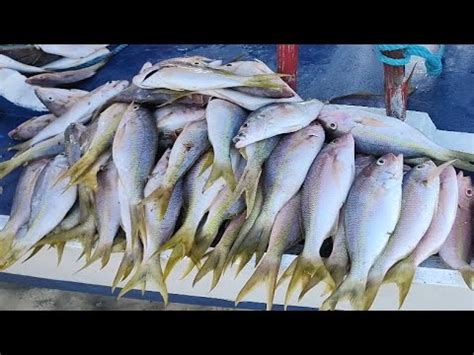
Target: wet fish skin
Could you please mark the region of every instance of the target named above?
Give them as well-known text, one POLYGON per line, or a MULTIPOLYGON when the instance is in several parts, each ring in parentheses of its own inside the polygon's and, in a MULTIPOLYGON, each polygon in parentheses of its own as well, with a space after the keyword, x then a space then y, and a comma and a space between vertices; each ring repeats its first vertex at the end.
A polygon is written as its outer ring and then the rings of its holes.
POLYGON ((104 61, 95 65, 81 69, 75 70, 70 70, 58 72, 47 73, 43 73, 32 76, 27 79, 26 82, 31 85, 36 85, 46 87, 52 87, 76 83, 94 76, 99 68, 105 65, 105 61, 104 61))
POLYGON ((308 125, 317 118, 324 104, 318 100, 314 99, 308 101, 293 103, 275 104, 264 107, 251 113, 239 130, 237 135, 233 139, 236 148, 240 149, 250 144, 267 138, 286 133, 291 133, 300 130, 308 125))
POLYGON ((261 282, 265 282, 267 289, 267 310, 271 310, 273 303, 274 296, 277 285, 277 278, 282 256, 285 250, 289 247, 293 245, 302 237, 301 222, 301 199, 302 193, 300 191, 292 197, 278 213, 272 229, 267 252, 260 262, 252 275, 242 288, 237 297, 235 302, 238 303, 261 282))
POLYGON ((69 58, 83 58, 88 56, 97 51, 103 49, 108 45, 80 45, 76 44, 72 45, 50 45, 40 44, 38 45, 34 45, 38 48, 47 53, 54 54, 69 58))
POLYGON ((323 128, 318 123, 313 123, 303 129, 286 136, 281 139, 265 163, 263 172, 264 174, 264 202, 260 214, 248 234, 245 240, 240 247, 239 253, 244 261, 240 264, 246 265, 253 253, 257 253, 257 263, 267 248, 272 226, 277 214, 284 205, 298 192, 304 181, 312 163, 322 147, 325 137, 323 128), (287 178, 291 175, 291 179, 287 178))
POLYGON ((0 54, 0 68, 6 68, 10 69, 15 70, 22 73, 39 73, 47 71, 45 69, 29 65, 19 62, 9 57, 2 54, 0 54))
POLYGON ((145 198, 144 204, 155 200, 160 202, 159 207, 159 211, 161 218, 165 211, 174 186, 178 180, 184 176, 193 165, 204 153, 209 148, 209 143, 207 129, 207 124, 205 120, 199 120, 187 124, 177 139, 171 150, 168 168, 162 181, 159 187, 145 198))
POLYGON ((459 271, 464 280, 470 289, 474 290, 474 269, 470 264, 472 253, 473 220, 474 200, 473 194, 474 188, 473 184, 469 176, 465 176, 460 171, 457 176, 458 188, 458 204, 456 216, 453 226, 446 240, 440 249, 439 254, 442 260, 451 268, 459 271))
POLYGON ((102 268, 106 266, 109 261, 112 250, 114 239, 120 227, 121 218, 120 209, 120 202, 118 196, 118 174, 115 166, 111 160, 103 170, 98 173, 98 188, 95 197, 95 205, 97 229, 99 240, 90 262, 91 263, 101 258, 101 262, 102 268))
POLYGON ((81 180, 90 168, 106 150, 110 148, 111 146, 120 123, 128 107, 128 105, 121 103, 113 103, 98 116, 97 125, 94 132, 90 132, 89 141, 82 157, 72 164, 65 176, 70 178, 70 184, 76 184, 81 182, 81 180))
POLYGON ((207 123, 209 140, 213 149, 214 157, 211 173, 205 187, 208 187, 221 176, 225 179, 228 186, 233 191, 236 186, 236 180, 232 169, 230 157, 230 149, 232 145, 232 139, 247 116, 247 112, 238 106, 224 100, 214 99, 207 104, 205 116, 207 123))
POLYGON ((145 236, 144 216, 143 207, 139 204, 143 198, 144 188, 149 175, 153 168, 157 151, 158 137, 155 123, 151 114, 148 110, 137 104, 130 104, 123 115, 113 139, 112 148, 113 161, 117 169, 119 180, 122 185, 128 204, 122 208, 128 207, 131 220, 131 240, 133 245, 136 241, 136 238, 145 236))
POLYGON ((52 88, 44 87, 35 87, 34 90, 35 94, 38 98, 48 109, 52 114, 58 117, 66 113, 69 108, 73 105, 82 97, 88 94, 88 92, 83 90, 73 89, 52 88))
POLYGON ((8 135, 11 139, 18 140, 26 140, 30 139, 34 136, 51 122, 55 120, 57 116, 50 114, 44 114, 46 115, 36 116, 24 122, 8 133, 8 135))
POLYGON ((440 184, 438 167, 431 161, 418 165, 404 176, 402 191, 402 200, 400 217, 395 229, 382 253, 378 257, 371 269, 368 276, 365 298, 365 308, 368 309, 374 301, 377 292, 383 281, 385 275, 392 266, 397 262, 406 257, 413 251, 428 229, 430 225, 436 210, 438 201, 440 184))
POLYGON ((210 97, 214 97, 222 99, 229 101, 246 109, 250 111, 255 111, 264 107, 271 104, 276 104, 296 102, 302 102, 303 100, 298 96, 294 96, 290 98, 274 98, 258 97, 234 90, 230 89, 216 89, 212 90, 202 90, 196 91, 200 94, 210 97))
POLYGON ((10 247, 19 229, 28 222, 31 211, 31 202, 36 182, 49 161, 45 159, 41 159, 26 166, 21 175, 18 182, 15 193, 10 214, 8 221, 0 232, 0 255, 4 255, 10 247))
POLYGON ((336 290, 322 304, 321 310, 334 309, 339 301, 348 297, 355 308, 363 308, 363 297, 365 290, 367 277, 372 266, 377 258, 382 252, 396 226, 400 214, 402 195, 403 155, 396 156, 390 153, 383 156, 365 168, 356 178, 349 192, 344 215, 344 222, 347 246, 351 262, 351 268, 346 278, 336 290))
MULTIPOLYGON (((237 75, 248 76, 263 74, 270 74, 274 73, 266 64, 258 60, 253 60, 251 61, 238 61, 229 63, 216 68, 218 69, 222 69, 237 75)), ((290 98, 297 95, 281 78, 278 77, 273 80, 279 87, 275 89, 252 88, 242 87, 236 87, 235 90, 251 95, 259 97, 280 98, 290 98)))
POLYGON ((410 256, 402 260, 393 266, 385 276, 384 283, 395 282, 399 289, 399 308, 403 305, 405 299, 410 289, 411 284, 417 268, 422 262, 432 255, 436 254, 446 240, 451 230, 455 220, 458 206, 458 184, 455 170, 452 166, 448 166, 440 175, 440 189, 437 207, 435 214, 428 229, 410 256))
POLYGON ((9 252, 2 257, 0 262, 2 270, 10 266, 20 258, 37 242, 56 227, 63 219, 76 200, 77 190, 74 188, 64 191, 64 185, 68 181, 54 185, 55 180, 68 166, 66 157, 63 155, 58 155, 44 168, 35 186, 34 196, 32 200, 30 219, 26 233, 20 238, 15 238, 13 245, 9 252))
POLYGON ((189 253, 194 242, 196 233, 200 222, 219 192, 224 188, 225 182, 222 178, 217 180, 213 185, 203 192, 203 187, 210 173, 210 167, 205 168, 209 157, 213 153, 207 152, 191 169, 184 179, 184 198, 186 205, 186 213, 184 221, 180 228, 176 232, 159 250, 162 251, 169 249, 174 249, 169 259, 165 269, 164 275, 165 280, 178 260, 179 260, 189 253))
POLYGON ((64 132, 68 125, 72 123, 86 123, 92 117, 93 113, 100 109, 117 94, 128 86, 128 81, 111 81, 99 87, 88 94, 80 98, 69 110, 56 120, 52 122, 31 139, 11 149, 24 149, 32 146, 40 142, 57 134, 64 132))
POLYGON ((332 136, 338 136, 348 132, 352 133, 356 142, 356 148, 358 152, 372 154, 379 156, 391 152, 395 154, 403 154, 406 159, 413 158, 428 157, 441 162, 460 159, 454 163, 455 167, 474 172, 474 154, 450 150, 440 146, 433 142, 422 133, 404 122, 393 117, 381 115, 348 106, 336 105, 325 105, 318 116, 318 120, 332 136))
POLYGON ((34 111, 45 112, 48 110, 45 106, 35 95, 33 86, 26 83, 26 77, 15 70, 4 68, 0 68, 0 96, 3 96, 4 98, 18 106, 26 108, 34 111))
POLYGON ((0 163, 0 179, 6 176, 12 171, 18 167, 35 159, 42 158, 59 154, 64 151, 64 134, 59 134, 56 136, 48 139, 28 149, 23 152, 16 155, 9 160, 0 163))
MULTIPOLYGON (((176 224, 181 208, 183 200, 183 181, 181 178, 174 187, 168 208, 163 218, 158 217, 156 211, 156 202, 152 202, 144 206, 145 211, 146 241, 143 252, 143 259, 137 270, 129 282, 125 285, 120 293, 119 298, 138 285, 141 284, 144 290, 147 281, 151 279, 157 285, 158 289, 162 296, 166 305, 168 301, 168 293, 161 266, 160 256, 158 252, 159 248, 170 238, 175 228, 176 224)), ((170 150, 168 149, 162 156, 154 168, 145 188, 145 194, 150 192, 159 185, 166 171, 168 165, 170 150)))
POLYGON ((182 131, 187 123, 205 119, 205 109, 198 105, 188 105, 175 103, 156 109, 153 114, 156 120, 159 136, 160 143, 165 141, 165 145, 172 146, 174 142, 182 131))
POLYGON ((235 190, 235 199, 239 198, 245 191, 245 199, 247 207, 247 217, 249 216, 253 209, 257 189, 262 171, 262 166, 280 140, 280 136, 275 136, 254 143, 249 145, 244 148, 244 154, 247 160, 247 164, 239 180, 235 190))
POLYGON ((137 86, 145 89, 162 88, 179 91, 193 91, 234 87, 241 86, 274 88, 279 86, 272 81, 278 75, 272 74, 265 74, 248 77, 236 75, 226 72, 208 67, 206 68, 189 65, 179 64, 173 64, 169 64, 153 66, 144 70, 143 72, 135 76, 132 81, 137 86))
MULTIPOLYGON (((324 279, 330 288, 335 288, 335 283, 325 266, 322 258, 319 253, 324 240, 330 237, 334 225, 337 225, 339 213, 347 197, 355 176, 355 149, 354 140, 351 134, 346 134, 334 140, 322 149, 312 163, 302 187, 302 217, 305 239, 303 252, 293 261, 294 270, 286 293, 285 304, 289 302, 299 284, 304 290, 312 278, 313 286, 324 279)), ((293 268, 290 264, 289 269, 293 268)))

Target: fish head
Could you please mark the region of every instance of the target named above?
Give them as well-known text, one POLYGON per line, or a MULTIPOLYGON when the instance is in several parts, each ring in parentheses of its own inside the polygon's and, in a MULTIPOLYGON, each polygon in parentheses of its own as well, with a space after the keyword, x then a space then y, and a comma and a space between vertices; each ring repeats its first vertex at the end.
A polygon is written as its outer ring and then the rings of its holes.
POLYGON ((394 182, 397 183, 401 182, 403 175, 403 155, 401 154, 396 157, 393 153, 389 153, 379 158, 362 170, 361 174, 368 176, 374 176, 376 180, 386 183, 394 182))
POLYGON ((232 140, 238 150, 246 146, 251 142, 256 141, 253 139, 255 135, 260 135, 259 133, 270 129, 273 121, 264 119, 264 115, 260 114, 250 115, 242 125, 239 129, 237 134, 232 140))
POLYGON ((434 176, 433 173, 437 166, 436 165, 433 161, 429 160, 428 160, 411 168, 405 175, 405 179, 412 179, 415 181, 419 182, 426 181, 429 179, 430 181, 440 175, 438 175, 434 176))
POLYGON ((353 116, 349 110, 345 110, 336 105, 325 105, 319 114, 317 119, 322 125, 329 135, 333 137, 337 137, 350 132, 355 127, 357 123, 353 116))
POLYGON ((47 84, 51 76, 51 73, 46 73, 42 74, 38 74, 33 76, 29 78, 24 81, 28 84, 33 85, 47 84))
POLYGON ((155 75, 159 72, 162 67, 157 65, 152 66, 144 69, 138 74, 133 77, 132 82, 135 85, 141 88, 153 88, 153 86, 149 83, 151 83, 155 75))
POLYGON ((302 129, 293 133, 292 134, 292 135, 301 137, 301 138, 314 141, 320 141, 320 140, 324 141, 325 137, 325 132, 322 126, 318 122, 314 121, 309 124, 309 125, 302 129))
POLYGON ((461 170, 457 176, 458 187, 459 191, 459 196, 458 203, 460 207, 464 209, 468 209, 474 206, 474 190, 472 182, 470 176, 464 176, 461 170))
POLYGON ((331 146, 337 147, 338 149, 347 148, 355 148, 355 142, 353 137, 352 134, 348 133, 340 136, 332 140, 329 144, 331 146))

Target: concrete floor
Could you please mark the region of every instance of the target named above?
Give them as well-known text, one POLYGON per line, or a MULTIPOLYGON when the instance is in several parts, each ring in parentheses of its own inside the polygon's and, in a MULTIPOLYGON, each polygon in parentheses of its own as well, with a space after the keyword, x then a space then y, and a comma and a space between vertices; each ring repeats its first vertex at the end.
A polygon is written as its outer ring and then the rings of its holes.
POLYGON ((170 304, 165 307, 163 303, 153 302, 146 300, 129 299, 123 298, 118 300, 114 297, 73 292, 41 288, 34 288, 17 284, 0 282, 0 310, 154 310, 158 311, 177 310, 188 310, 192 311, 211 310, 234 310, 230 308, 210 307, 192 305, 176 304, 170 304))

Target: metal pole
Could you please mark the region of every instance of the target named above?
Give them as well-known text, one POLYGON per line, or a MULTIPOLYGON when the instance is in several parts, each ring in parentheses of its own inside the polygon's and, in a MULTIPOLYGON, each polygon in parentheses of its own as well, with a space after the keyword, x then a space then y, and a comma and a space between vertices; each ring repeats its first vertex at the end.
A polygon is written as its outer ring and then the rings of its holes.
POLYGON ((298 55, 299 45, 283 45, 279 44, 281 45, 277 45, 277 72, 291 75, 287 77, 283 77, 283 80, 288 83, 291 88, 296 91, 297 82, 296 81, 297 72, 298 64, 298 55))

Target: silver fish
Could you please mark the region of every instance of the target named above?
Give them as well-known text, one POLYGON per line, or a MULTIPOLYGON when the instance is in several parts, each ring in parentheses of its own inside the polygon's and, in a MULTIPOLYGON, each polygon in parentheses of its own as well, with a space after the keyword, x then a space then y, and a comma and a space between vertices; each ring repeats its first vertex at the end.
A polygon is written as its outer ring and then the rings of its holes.
POLYGON ((89 78, 95 75, 98 69, 99 69, 106 64, 106 60, 96 64, 88 67, 76 70, 71 70, 58 72, 48 73, 43 73, 39 74, 29 77, 26 81, 28 84, 41 86, 46 87, 53 87, 57 86, 70 84, 79 82, 89 78))
POLYGON ((0 68, 6 68, 10 69, 15 70, 22 73, 39 73, 47 71, 45 69, 29 65, 19 62, 2 54, 0 54, 0 68))
POLYGON ((474 186, 469 176, 463 176, 463 172, 459 172, 457 179, 459 188, 457 214, 452 228, 446 240, 443 244, 439 252, 441 259, 451 268, 459 271, 464 280, 470 289, 474 290, 474 267, 469 264, 472 258, 472 238, 474 230, 473 214, 474 208, 474 186))
POLYGON ((212 146, 214 154, 214 158, 211 172, 208 180, 205 186, 206 189, 215 181, 222 176, 232 192, 236 186, 236 180, 232 169, 230 157, 230 151, 233 136, 235 135, 247 116, 247 112, 238 106, 224 100, 214 99, 209 102, 206 109, 206 118, 208 129, 209 140, 212 146))
POLYGON ((81 98, 88 94, 88 92, 83 90, 71 89, 53 88, 39 87, 35 87, 34 90, 35 94, 38 98, 48 109, 51 113, 58 117, 64 114, 81 98))
POLYGON ((245 122, 240 128, 238 133, 233 139, 236 148, 242 148, 252 143, 281 134, 295 132, 307 126, 316 119, 324 104, 318 100, 314 99, 308 101, 293 103, 275 104, 264 107, 250 114, 245 122))
POLYGON ((330 135, 337 136, 350 132, 354 137, 356 144, 356 148, 358 152, 377 155, 382 155, 391 152, 395 154, 402 154, 407 158, 429 157, 438 161, 449 161, 454 159, 458 159, 453 166, 474 172, 474 154, 450 150, 440 146, 433 142, 421 132, 404 122, 393 117, 381 115, 356 108, 351 108, 347 106, 331 105, 325 105, 318 118, 330 135))
POLYGON ((365 304, 366 310, 370 307, 374 300, 378 290, 388 270, 397 262, 405 258, 413 251, 428 229, 435 214, 438 202, 440 185, 439 174, 447 167, 444 164, 438 167, 431 161, 428 161, 410 170, 404 177, 402 191, 402 200, 400 217, 396 227, 385 248, 372 267, 368 276, 365 296, 366 300, 365 304))
POLYGON ((246 264, 255 252, 257 256, 256 261, 259 261, 267 247, 273 223, 279 211, 298 191, 302 185, 306 177, 308 171, 316 156, 321 149, 324 142, 324 131, 319 124, 314 123, 301 130, 282 138, 271 154, 264 166, 264 202, 260 214, 240 247, 238 253, 242 258, 241 264, 246 264))
POLYGON ((357 308, 362 308, 367 277, 371 267, 382 252, 395 228, 400 214, 402 195, 403 155, 396 156, 389 153, 368 166, 357 176, 347 198, 345 212, 343 216, 346 236, 346 240, 351 262, 351 268, 346 278, 330 297, 323 302, 321 310, 334 309, 338 302, 343 299, 349 297, 353 306, 357 308))
POLYGON ((34 117, 24 122, 8 133, 9 137, 15 140, 25 140, 30 139, 34 136, 51 122, 57 119, 57 115, 49 114, 34 117))
POLYGON ((387 273, 384 280, 384 283, 396 282, 399 289, 399 305, 401 307, 409 291, 417 266, 429 257, 437 253, 447 238, 451 230, 455 220, 458 206, 458 186, 455 169, 449 165, 440 175, 440 189, 437 207, 435 214, 428 229, 410 256, 402 260, 393 266, 387 273))
POLYGON ((288 268, 294 268, 285 298, 285 306, 299 285, 304 289, 311 280, 313 285, 324 279, 330 288, 334 288, 335 284, 325 266, 319 252, 325 239, 329 238, 335 225, 337 225, 339 213, 346 199, 354 179, 355 171, 354 161, 355 157, 355 149, 353 136, 348 134, 330 142, 317 156, 309 170, 302 188, 302 217, 305 239, 304 249, 288 268))

